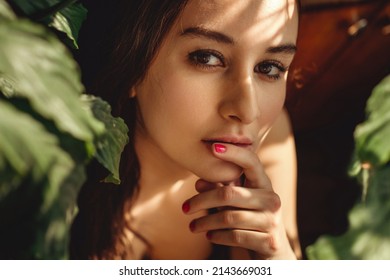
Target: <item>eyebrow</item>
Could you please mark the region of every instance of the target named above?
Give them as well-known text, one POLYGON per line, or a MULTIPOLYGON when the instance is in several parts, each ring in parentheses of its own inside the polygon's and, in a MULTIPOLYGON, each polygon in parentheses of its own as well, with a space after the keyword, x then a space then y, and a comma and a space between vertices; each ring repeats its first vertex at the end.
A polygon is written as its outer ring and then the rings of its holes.
MULTIPOLYGON (((180 36, 186 36, 201 37, 221 43, 232 45, 236 44, 235 43, 234 39, 227 35, 220 32, 207 29, 200 27, 189 27, 181 32, 180 36)), ((282 44, 277 46, 272 46, 266 49, 266 53, 275 54, 280 53, 291 54, 295 54, 297 50, 296 45, 291 43, 282 44)))
POLYGON ((217 42, 234 45, 234 39, 229 36, 219 32, 207 29, 200 27, 190 27, 181 32, 181 36, 186 36, 203 37, 217 42))
POLYGON ((291 43, 287 43, 287 44, 278 45, 278 46, 269 47, 266 51, 266 53, 280 53, 291 54, 295 54, 297 50, 297 49, 296 45, 291 43))

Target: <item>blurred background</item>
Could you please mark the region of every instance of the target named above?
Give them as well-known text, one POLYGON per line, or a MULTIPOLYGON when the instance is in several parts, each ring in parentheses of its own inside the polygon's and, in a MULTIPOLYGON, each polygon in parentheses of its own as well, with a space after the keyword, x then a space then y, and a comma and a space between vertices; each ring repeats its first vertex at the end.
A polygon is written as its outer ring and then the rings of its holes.
POLYGON ((340 235, 348 229, 348 212, 360 197, 361 187, 347 173, 354 148, 353 134, 356 125, 364 120, 366 102, 374 87, 386 76, 390 73, 390 0, 302 0, 302 7, 298 46, 299 51, 290 72, 286 106, 290 114, 296 139, 298 163, 298 220, 302 250, 306 259, 305 248, 316 241, 318 237, 324 234, 340 235))

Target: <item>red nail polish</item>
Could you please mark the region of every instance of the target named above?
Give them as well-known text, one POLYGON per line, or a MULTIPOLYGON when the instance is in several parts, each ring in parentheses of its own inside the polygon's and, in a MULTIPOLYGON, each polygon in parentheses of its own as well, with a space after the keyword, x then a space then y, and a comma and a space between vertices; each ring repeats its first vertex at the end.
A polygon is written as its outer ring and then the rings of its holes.
POLYGON ((195 230, 196 226, 195 225, 195 221, 191 221, 191 223, 189 225, 190 230, 193 232, 195 230))
POLYGON ((183 203, 182 207, 182 211, 185 213, 189 212, 190 208, 190 205, 188 201, 187 201, 183 203))
POLYGON ((206 233, 206 237, 209 241, 212 237, 212 232, 210 231, 209 231, 206 233))
POLYGON ((215 143, 214 148, 217 153, 225 153, 227 149, 226 146, 225 146, 221 144, 216 144, 215 143))

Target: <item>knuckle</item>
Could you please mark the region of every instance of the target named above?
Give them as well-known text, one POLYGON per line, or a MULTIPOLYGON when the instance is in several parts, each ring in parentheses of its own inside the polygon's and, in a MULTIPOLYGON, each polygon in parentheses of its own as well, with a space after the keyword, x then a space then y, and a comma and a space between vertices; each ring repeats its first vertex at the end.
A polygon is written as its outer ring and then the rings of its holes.
POLYGON ((277 243, 275 238, 274 235, 270 234, 268 234, 266 238, 266 242, 268 246, 267 245, 269 253, 270 255, 274 254, 277 250, 277 243))
POLYGON ((269 258, 277 252, 277 244, 276 244, 274 236, 272 234, 268 234, 265 238, 262 246, 263 247, 258 249, 259 254, 263 257, 261 258, 267 259, 269 258))
POLYGON ((270 210, 274 212, 278 211, 281 207, 281 200, 279 196, 275 193, 273 193, 270 197, 269 202, 270 206, 270 210))
POLYGON ((241 231, 233 230, 232 233, 232 242, 237 245, 241 245, 245 243, 245 236, 241 231))
POLYGON ((234 212, 230 211, 225 211, 223 212, 222 213, 222 222, 224 226, 233 226, 236 222, 236 214, 234 212))
POLYGON ((218 193, 218 195, 221 201, 225 203, 232 201, 236 194, 236 192, 233 187, 229 186, 224 186, 226 187, 219 188, 218 193))

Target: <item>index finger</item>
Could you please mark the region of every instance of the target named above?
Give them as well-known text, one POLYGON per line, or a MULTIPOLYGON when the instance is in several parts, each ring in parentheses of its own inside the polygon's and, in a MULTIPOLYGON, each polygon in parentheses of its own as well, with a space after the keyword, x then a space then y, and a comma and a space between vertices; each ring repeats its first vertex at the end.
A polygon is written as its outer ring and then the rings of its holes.
POLYGON ((239 166, 243 169, 244 174, 246 178, 244 185, 248 187, 255 188, 272 189, 272 185, 270 180, 266 174, 264 169, 257 155, 253 152, 248 149, 231 144, 223 143, 213 143, 213 152, 216 157, 222 160, 228 161, 235 164, 239 166))

